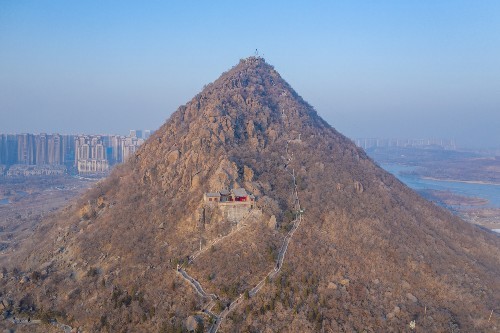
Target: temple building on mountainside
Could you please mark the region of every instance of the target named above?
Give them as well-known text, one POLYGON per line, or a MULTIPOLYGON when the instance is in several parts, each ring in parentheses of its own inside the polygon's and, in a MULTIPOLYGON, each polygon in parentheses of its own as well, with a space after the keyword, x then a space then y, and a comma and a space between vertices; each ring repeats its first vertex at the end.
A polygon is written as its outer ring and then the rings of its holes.
POLYGON ((244 188, 236 188, 229 190, 223 190, 215 192, 209 192, 204 194, 204 202, 210 204, 217 204, 222 207, 227 206, 245 206, 248 208, 254 208, 255 202, 255 196, 247 192, 244 188))

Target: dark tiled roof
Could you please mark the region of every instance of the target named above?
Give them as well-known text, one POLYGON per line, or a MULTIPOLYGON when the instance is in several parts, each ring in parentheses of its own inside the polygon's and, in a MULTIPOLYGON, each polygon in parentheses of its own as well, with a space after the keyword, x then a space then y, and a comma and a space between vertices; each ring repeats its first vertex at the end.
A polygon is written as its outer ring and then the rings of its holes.
POLYGON ((236 188, 238 189, 233 189, 232 191, 235 196, 242 197, 246 197, 248 195, 245 189, 243 188, 236 188))

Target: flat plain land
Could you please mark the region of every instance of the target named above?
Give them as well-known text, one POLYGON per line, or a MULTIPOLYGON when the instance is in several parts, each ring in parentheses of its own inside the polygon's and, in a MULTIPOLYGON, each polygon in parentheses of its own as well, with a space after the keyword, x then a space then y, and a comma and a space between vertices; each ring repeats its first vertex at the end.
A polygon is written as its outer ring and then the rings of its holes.
POLYGON ((0 178, 0 256, 8 252, 14 250, 19 241, 30 236, 37 224, 41 221, 43 217, 54 212, 70 203, 76 197, 94 184, 97 180, 84 179, 67 176, 58 176, 56 177, 33 177, 11 178, 0 178))

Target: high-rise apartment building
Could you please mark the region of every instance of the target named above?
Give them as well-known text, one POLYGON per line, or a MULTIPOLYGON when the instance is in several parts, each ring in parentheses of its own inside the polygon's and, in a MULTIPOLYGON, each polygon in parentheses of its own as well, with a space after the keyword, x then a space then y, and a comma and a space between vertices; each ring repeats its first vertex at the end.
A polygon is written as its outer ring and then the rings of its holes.
POLYGON ((140 139, 148 139, 151 134, 151 130, 143 130, 135 129, 129 131, 129 137, 134 138, 134 137, 140 139))
POLYGON ((47 145, 47 164, 52 165, 57 165, 64 164, 64 160, 62 146, 62 139, 61 135, 57 134, 53 134, 48 138, 47 145))
POLYGON ((122 153, 123 161, 127 160, 136 152, 139 147, 144 141, 143 139, 140 139, 136 137, 126 137, 122 139, 122 144, 121 142, 122 148, 122 153))
POLYGON ((109 163, 106 156, 106 150, 104 145, 102 136, 78 136, 75 141, 75 146, 76 154, 75 163, 80 174, 93 174, 104 173, 109 170, 109 163))
POLYGON ((34 135, 25 133, 17 136, 18 146, 17 163, 20 164, 34 165, 36 160, 35 149, 35 144, 34 135))
MULTIPOLYGON (((0 166, 4 164, 3 171, 8 170, 10 166, 18 164, 25 165, 39 165, 38 171, 45 170, 40 174, 53 174, 48 171, 51 167, 59 173, 61 169, 54 166, 63 166, 76 169, 81 173, 106 173, 111 165, 122 162, 135 153, 138 148, 144 141, 143 136, 149 137, 151 131, 131 130, 131 136, 109 135, 71 135, 49 134, 44 133, 38 134, 0 134, 0 166)), ((18 167, 18 172, 14 170, 9 174, 16 175, 27 174, 22 167, 18 167)))
POLYGON ((40 134, 35 136, 35 164, 38 165, 44 165, 48 164, 48 149, 47 145, 48 141, 47 134, 43 133, 40 134))
POLYGON ((110 154, 107 155, 112 164, 117 163, 123 161, 122 142, 122 140, 124 137, 116 135, 112 135, 114 136, 110 136, 109 145, 110 151, 111 149, 110 154))
POLYGON ((16 163, 17 159, 17 136, 8 134, 0 134, 0 165, 10 165, 16 163))
POLYGON ((62 135, 62 159, 63 163, 67 165, 72 163, 75 159, 75 136, 73 135, 62 135))

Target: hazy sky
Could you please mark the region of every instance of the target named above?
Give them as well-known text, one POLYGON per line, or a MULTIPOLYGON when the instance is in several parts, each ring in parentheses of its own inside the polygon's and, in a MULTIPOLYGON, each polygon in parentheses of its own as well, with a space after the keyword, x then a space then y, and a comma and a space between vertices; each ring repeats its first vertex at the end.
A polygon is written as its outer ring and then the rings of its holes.
POLYGON ((334 127, 350 137, 420 137, 455 138, 459 144, 470 146, 500 146, 500 0, 340 1, 199 1, 190 0, 168 1, 50 1, 0 0, 0 132, 125 133, 132 128, 156 129, 174 111, 222 73, 238 63, 239 59, 252 55, 256 48, 307 101, 334 127))

